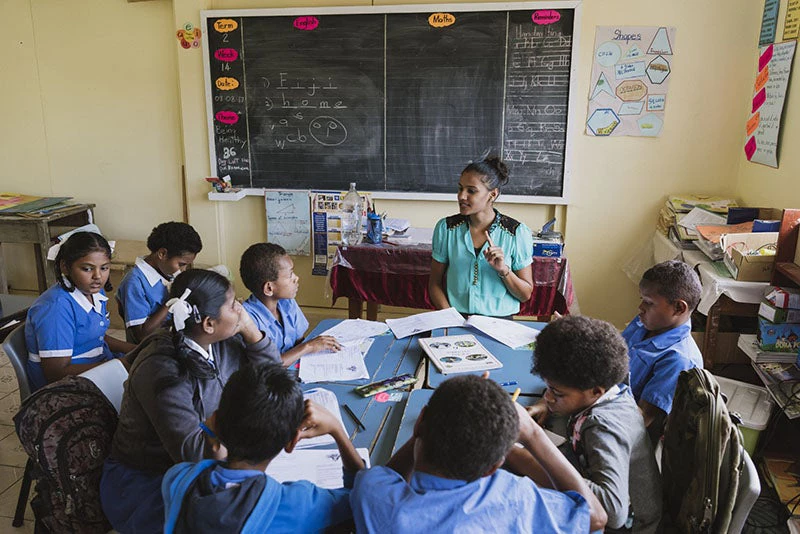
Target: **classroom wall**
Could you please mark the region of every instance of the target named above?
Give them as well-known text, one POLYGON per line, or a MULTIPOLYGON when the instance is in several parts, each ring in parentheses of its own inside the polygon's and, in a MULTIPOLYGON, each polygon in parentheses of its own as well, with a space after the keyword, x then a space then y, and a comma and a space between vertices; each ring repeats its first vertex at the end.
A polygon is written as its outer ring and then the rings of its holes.
MULTIPOLYGON (((743 126, 740 130, 738 161, 739 165, 736 193, 739 198, 748 205, 761 207, 800 208, 800 187, 798 187, 798 176, 800 176, 800 153, 794 148, 800 145, 800 83, 797 78, 798 73, 794 72, 790 81, 786 97, 778 158, 779 167, 776 169, 747 161, 743 148, 745 140, 743 126)), ((749 67, 750 85, 754 84, 757 68, 758 49, 756 41, 745 61, 749 67)), ((782 0, 776 37, 780 42, 783 32, 783 24, 786 8, 786 0, 782 0)), ((742 105, 747 113, 748 100, 742 105)), ((793 65, 797 69, 798 63, 796 57, 793 65)))
MULTIPOLYGON (((111 236, 143 239, 155 222, 182 217, 180 165, 185 164, 188 219, 202 235, 206 246, 199 260, 206 263, 225 262, 236 272, 240 255, 247 245, 266 238, 263 198, 250 197, 235 203, 209 203, 204 179, 209 172, 202 57, 199 49, 181 50, 173 33, 186 22, 200 24, 199 10, 341 4, 337 2, 158 0, 137 3, 88 1, 77 11, 72 4, 22 0, 7 0, 0 8, 4 20, 20 20, 3 31, 1 67, 20 82, 3 88, 2 107, 13 120, 2 121, 0 150, 6 162, 30 153, 0 175, 0 189, 49 194, 72 194, 80 200, 98 202, 98 220, 111 236), (30 176, 22 185, 15 177, 30 176)), ((760 21, 760 3, 747 0, 708 0, 704 2, 639 0, 586 0, 583 4, 577 72, 578 98, 571 109, 579 126, 585 121, 595 26, 617 24, 670 25, 678 27, 664 130, 661 138, 589 138, 579 128, 571 133, 573 154, 569 204, 566 209, 534 205, 499 205, 500 209, 535 228, 556 213, 567 238, 567 252, 582 312, 603 318, 622 326, 633 314, 637 301, 636 286, 620 271, 625 257, 651 234, 659 207, 670 192, 732 193, 749 191, 749 175, 738 176, 743 127, 753 74, 752 59, 760 21)), ((380 206, 393 216, 410 218, 415 226, 431 226, 441 217, 455 212, 455 202, 382 201, 380 206)), ((311 276, 309 258, 294 258, 301 279, 300 304, 329 306, 323 278, 311 276)), ((22 286, 25 261, 12 259, 12 284, 22 286)), ((347 5, 370 5, 353 1, 347 5)))

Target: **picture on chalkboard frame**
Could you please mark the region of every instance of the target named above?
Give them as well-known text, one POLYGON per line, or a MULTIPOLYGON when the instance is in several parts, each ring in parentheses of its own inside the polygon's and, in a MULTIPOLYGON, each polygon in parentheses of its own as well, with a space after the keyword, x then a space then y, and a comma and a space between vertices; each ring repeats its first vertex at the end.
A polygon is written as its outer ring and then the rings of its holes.
POLYGON ((452 199, 458 174, 467 162, 490 150, 501 151, 511 170, 511 180, 503 192, 504 202, 566 203, 570 163, 570 133, 579 131, 570 114, 570 102, 576 102, 574 80, 580 9, 580 1, 499 3, 202 11, 202 25, 208 38, 203 41, 211 174, 230 174, 234 185, 255 193, 268 189, 338 189, 353 181, 376 198, 452 199))

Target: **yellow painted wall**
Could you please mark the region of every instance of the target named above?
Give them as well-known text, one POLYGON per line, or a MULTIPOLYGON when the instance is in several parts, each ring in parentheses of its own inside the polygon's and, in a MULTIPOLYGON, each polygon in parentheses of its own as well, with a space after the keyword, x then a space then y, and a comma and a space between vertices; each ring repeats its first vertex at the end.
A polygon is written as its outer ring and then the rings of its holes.
MULTIPOLYGON (((98 219, 109 236, 144 239, 155 222, 181 217, 180 164, 186 164, 189 219, 203 237, 206 246, 199 261, 208 263, 225 262, 236 272, 240 254, 250 243, 266 239, 263 198, 250 197, 234 204, 209 202, 206 198, 209 163, 201 50, 182 50, 173 33, 187 21, 199 26, 201 9, 221 9, 299 6, 299 2, 185 0, 136 2, 97 0, 82 2, 79 10, 73 3, 32 0, 8 0, 1 5, 0 17, 20 20, 3 31, 1 67, 21 80, 17 85, 4 84, 1 102, 8 120, 0 125, 0 153, 6 161, 22 153, 31 155, 0 173, 0 189, 49 194, 73 194, 78 199, 98 203, 98 219), (31 177, 20 184, 15 178, 20 175, 31 177)), ((582 311, 622 325, 633 315, 637 299, 636 288, 619 269, 625 256, 652 232, 659 207, 670 192, 732 193, 747 190, 747 176, 737 182, 746 105, 752 82, 751 61, 759 28, 761 5, 751 0, 661 1, 649 0, 587 0, 583 3, 577 71, 578 97, 571 110, 577 128, 569 134, 573 150, 569 205, 566 209, 532 205, 499 205, 500 209, 536 228, 556 210, 567 237, 567 250, 582 311), (583 135, 595 26, 619 24, 670 25, 678 28, 664 130, 661 138, 591 138, 583 135)), ((455 212, 455 202, 382 201, 380 206, 393 216, 410 218, 415 226, 432 226, 439 217, 455 212)), ((326 307, 323 278, 311 277, 309 258, 295 258, 301 281, 300 303, 326 307)), ((305 2, 305 5, 334 5, 341 2, 305 2)), ((25 281, 17 268, 11 282, 25 281)))
MULTIPOLYGON (((783 122, 781 130, 781 141, 778 156, 779 167, 776 169, 747 161, 742 147, 745 141, 743 127, 740 130, 740 144, 738 158, 740 166, 738 174, 737 195, 748 205, 763 207, 794 208, 800 207, 800 152, 796 147, 800 146, 800 82, 798 78, 796 52, 794 63, 795 70, 790 81, 783 114, 783 122)), ((751 89, 754 82, 757 69, 758 49, 754 47, 748 57, 748 62, 751 89)), ((776 36, 779 42, 783 34, 783 21, 785 17, 786 1, 782 0, 776 36)), ((747 102, 745 102, 745 114, 747 110, 747 102)))

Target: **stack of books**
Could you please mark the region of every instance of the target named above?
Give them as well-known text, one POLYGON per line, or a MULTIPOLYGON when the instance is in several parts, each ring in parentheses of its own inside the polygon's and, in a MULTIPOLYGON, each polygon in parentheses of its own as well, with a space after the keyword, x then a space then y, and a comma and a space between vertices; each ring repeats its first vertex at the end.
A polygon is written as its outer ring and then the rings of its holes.
POLYGON ((741 334, 736 345, 751 359, 754 364, 765 363, 796 363, 797 357, 797 353, 787 352, 767 351, 762 349, 758 340, 757 335, 753 334, 741 334))
POLYGON ((710 212, 725 216, 729 208, 737 205, 734 199, 722 197, 688 194, 679 195, 670 195, 659 213, 659 218, 656 225, 657 230, 666 236, 681 249, 688 250, 698 249, 697 242, 699 235, 693 228, 687 228, 679 223, 691 210, 698 207, 710 212))

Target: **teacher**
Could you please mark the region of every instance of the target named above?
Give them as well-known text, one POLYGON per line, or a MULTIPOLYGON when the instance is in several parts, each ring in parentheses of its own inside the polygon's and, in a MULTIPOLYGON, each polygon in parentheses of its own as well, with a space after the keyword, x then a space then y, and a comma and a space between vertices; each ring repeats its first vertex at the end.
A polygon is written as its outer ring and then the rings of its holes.
POLYGON ((502 186, 509 182, 508 169, 498 156, 490 154, 479 161, 469 163, 461 174, 458 186, 459 213, 440 220, 435 227, 432 244, 432 260, 429 290, 431 301, 437 309, 453 307, 463 314, 473 314, 509 318, 520 311, 520 303, 529 300, 533 291, 532 272, 532 232, 525 224, 499 213, 494 207, 502 186))

